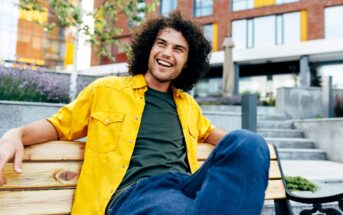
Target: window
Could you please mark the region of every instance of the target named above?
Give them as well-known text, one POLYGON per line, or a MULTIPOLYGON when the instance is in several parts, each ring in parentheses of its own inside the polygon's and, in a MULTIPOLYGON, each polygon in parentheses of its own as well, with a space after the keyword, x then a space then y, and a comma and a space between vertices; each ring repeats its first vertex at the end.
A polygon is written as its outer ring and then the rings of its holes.
POLYGON ((164 16, 167 16, 172 10, 176 9, 177 5, 177 0, 161 0, 160 5, 160 14, 164 16))
POLYGON ((212 45, 212 51, 217 51, 218 49, 218 36, 217 34, 218 30, 218 26, 215 22, 214 24, 212 24, 204 25, 204 34, 206 38, 210 41, 211 41, 212 45))
POLYGON ((254 19, 254 47, 262 47, 271 46, 275 44, 275 16, 267 16, 263 17, 259 17, 254 19))
POLYGON ((194 3, 194 16, 198 17, 201 16, 205 16, 212 15, 213 13, 213 0, 195 0, 194 3))
POLYGON ((254 0, 233 0, 232 3, 232 11, 236 11, 250 9, 254 8, 254 0))
POLYGON ((280 4, 291 3, 301 1, 299 0, 276 0, 276 4, 280 4))
POLYGON ((234 44, 237 49, 253 48, 257 48, 278 45, 289 44, 293 43, 300 42, 301 38, 301 24, 300 20, 301 18, 299 12, 295 12, 293 13, 289 13, 273 16, 275 15, 269 16, 259 17, 252 19, 238 20, 232 21, 232 36, 234 44))
POLYGON ((282 4, 296 2, 301 1, 299 0, 260 0, 232 0, 232 11, 237 11, 251 9, 259 7, 272 5, 277 4, 282 4))
POLYGON ((343 38, 343 6, 334 6, 336 7, 331 7, 325 8, 325 38, 328 39, 343 38))
POLYGON ((301 34, 301 30, 300 13, 298 12, 293 12, 295 13, 291 13, 283 14, 283 26, 282 24, 283 30, 283 44, 288 44, 295 43, 300 41, 301 34))
POLYGON ((1 16, 0 23, 0 61, 3 60, 7 60, 14 61, 16 57, 16 49, 18 25, 18 7, 13 6, 16 4, 19 4, 19 0, 1 0, 0 3, 0 12, 1 16))
POLYGON ((232 38, 236 49, 242 49, 246 48, 246 40, 247 24, 247 20, 237 20, 239 21, 234 21, 232 24, 232 38))

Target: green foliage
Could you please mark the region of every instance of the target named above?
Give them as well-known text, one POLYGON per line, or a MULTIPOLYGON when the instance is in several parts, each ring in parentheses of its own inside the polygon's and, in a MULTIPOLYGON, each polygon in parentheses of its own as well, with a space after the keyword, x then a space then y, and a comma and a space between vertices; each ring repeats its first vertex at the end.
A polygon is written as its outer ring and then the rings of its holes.
POLYGON ((148 4, 141 4, 146 1, 140 0, 103 0, 101 5, 90 12, 81 10, 80 3, 79 1, 58 0, 48 0, 49 5, 43 5, 42 0, 20 0, 19 7, 24 10, 29 11, 47 12, 47 7, 58 20, 48 23, 42 23, 38 20, 32 20, 44 26, 45 30, 51 30, 58 25, 64 27, 74 27, 86 37, 88 42, 90 42, 96 49, 100 56, 105 56, 114 61, 111 49, 112 45, 116 46, 120 50, 122 50, 128 53, 129 49, 128 45, 120 43, 120 36, 124 30, 115 25, 118 20, 119 15, 123 14, 127 16, 130 23, 135 23, 136 26, 144 21, 140 14, 144 12, 154 12, 159 3, 159 0, 154 0, 148 4), (82 17, 84 16, 91 16, 94 20, 94 28, 91 28, 90 26, 83 22, 82 17))
POLYGON ((314 192, 318 190, 319 188, 318 186, 306 179, 302 177, 298 176, 293 177, 291 176, 286 176, 285 178, 286 184, 289 190, 292 191, 309 191, 314 192))

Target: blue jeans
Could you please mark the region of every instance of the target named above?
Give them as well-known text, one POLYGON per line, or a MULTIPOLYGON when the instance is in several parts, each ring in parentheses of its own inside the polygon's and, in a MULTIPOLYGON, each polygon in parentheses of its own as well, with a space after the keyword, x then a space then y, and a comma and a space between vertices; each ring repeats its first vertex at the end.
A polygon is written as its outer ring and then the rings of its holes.
POLYGON ((119 196, 115 203, 107 210, 106 215, 207 215, 211 214, 216 215, 226 214, 235 215, 256 215, 260 214, 263 207, 265 190, 268 184, 269 162, 270 159, 268 147, 264 139, 260 136, 254 133, 244 130, 237 130, 225 136, 215 148, 207 160, 199 170, 192 175, 172 172, 140 180, 119 196))

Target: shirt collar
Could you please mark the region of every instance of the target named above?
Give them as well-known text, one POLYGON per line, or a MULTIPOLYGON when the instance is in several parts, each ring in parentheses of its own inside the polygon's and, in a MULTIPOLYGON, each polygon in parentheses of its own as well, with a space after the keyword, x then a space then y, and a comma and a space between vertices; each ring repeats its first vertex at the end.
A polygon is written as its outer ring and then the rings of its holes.
MULTIPOLYGON (((132 86, 134 89, 145 88, 147 87, 147 83, 145 79, 143 74, 138 74, 133 76, 132 86)), ((183 98, 183 95, 180 89, 176 89, 178 88, 172 86, 172 90, 174 97, 179 98, 183 98)))
POLYGON ((143 74, 139 74, 134 76, 133 75, 132 87, 135 89, 146 87, 147 87, 147 83, 146 82, 143 74))

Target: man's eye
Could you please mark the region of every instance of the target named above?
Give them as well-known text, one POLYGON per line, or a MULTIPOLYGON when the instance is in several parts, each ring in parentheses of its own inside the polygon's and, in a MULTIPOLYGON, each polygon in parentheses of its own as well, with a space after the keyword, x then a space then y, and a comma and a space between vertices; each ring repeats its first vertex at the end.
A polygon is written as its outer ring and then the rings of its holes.
POLYGON ((175 52, 182 53, 183 53, 183 50, 179 48, 174 49, 177 51, 175 52))
POLYGON ((156 43, 158 44, 156 45, 163 46, 166 44, 160 41, 156 43))

